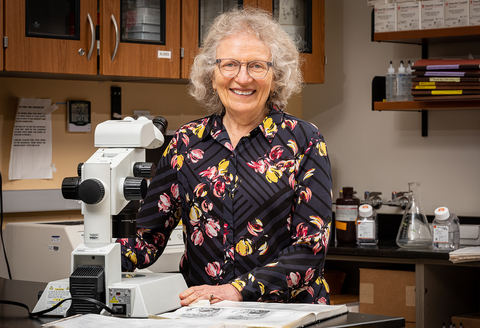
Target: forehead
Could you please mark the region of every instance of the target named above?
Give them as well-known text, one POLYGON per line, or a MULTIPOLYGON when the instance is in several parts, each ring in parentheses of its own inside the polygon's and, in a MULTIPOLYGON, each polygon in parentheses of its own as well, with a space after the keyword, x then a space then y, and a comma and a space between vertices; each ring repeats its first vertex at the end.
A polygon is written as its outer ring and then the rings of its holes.
POLYGON ((217 48, 216 53, 216 58, 230 58, 242 61, 259 60, 271 61, 271 54, 270 50, 265 43, 252 34, 245 33, 233 35, 228 37, 221 42, 217 48))

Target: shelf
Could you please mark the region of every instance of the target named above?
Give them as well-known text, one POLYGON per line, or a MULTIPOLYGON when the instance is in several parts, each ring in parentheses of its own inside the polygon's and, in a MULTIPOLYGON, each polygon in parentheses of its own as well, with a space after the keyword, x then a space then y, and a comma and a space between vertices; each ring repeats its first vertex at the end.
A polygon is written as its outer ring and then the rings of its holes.
POLYGON ((432 101, 428 102, 422 101, 413 101, 391 102, 381 102, 375 101, 373 110, 382 111, 411 111, 434 110, 444 110, 467 109, 480 109, 480 101, 432 101))
POLYGON ((459 42, 469 42, 480 41, 480 26, 469 26, 465 27, 459 27, 447 28, 431 29, 419 30, 373 33, 372 41, 385 42, 397 42, 401 43, 424 44, 446 43, 459 42))

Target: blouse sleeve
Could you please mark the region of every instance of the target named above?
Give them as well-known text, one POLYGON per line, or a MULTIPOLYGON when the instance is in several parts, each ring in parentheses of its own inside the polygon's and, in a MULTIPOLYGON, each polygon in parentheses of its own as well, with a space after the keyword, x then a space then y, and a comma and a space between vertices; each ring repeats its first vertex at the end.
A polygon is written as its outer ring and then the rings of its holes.
POLYGON ((121 243, 122 265, 122 270, 127 271, 132 271, 136 268, 144 268, 149 266, 157 260, 164 250, 170 234, 180 221, 180 200, 177 179, 176 160, 177 162, 176 150, 176 146, 177 135, 175 135, 162 156, 157 167, 155 175, 148 188, 147 194, 137 219, 137 229, 136 238, 130 238, 118 239, 117 242, 121 243))
POLYGON ((290 231, 292 243, 278 253, 278 257, 267 265, 255 268, 231 282, 242 294, 244 300, 263 301, 291 302, 300 292, 307 292, 313 295, 313 290, 323 286, 314 286, 324 284, 322 271, 324 266, 330 234, 332 211, 332 188, 330 163, 325 143, 321 134, 317 131, 311 139, 303 157, 299 159, 299 167, 293 182, 295 190, 295 203, 292 210, 290 231))

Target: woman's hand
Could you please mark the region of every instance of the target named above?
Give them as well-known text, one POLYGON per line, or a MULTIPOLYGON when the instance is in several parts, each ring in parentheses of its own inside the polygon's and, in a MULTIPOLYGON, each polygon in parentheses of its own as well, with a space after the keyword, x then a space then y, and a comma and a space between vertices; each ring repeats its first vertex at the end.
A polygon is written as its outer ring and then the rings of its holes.
POLYGON ((209 300, 211 305, 212 304, 225 300, 236 301, 242 301, 243 299, 242 295, 235 287, 229 284, 215 286, 207 285, 194 286, 189 288, 185 291, 180 294, 181 304, 183 306, 187 306, 198 301, 203 300, 209 300))

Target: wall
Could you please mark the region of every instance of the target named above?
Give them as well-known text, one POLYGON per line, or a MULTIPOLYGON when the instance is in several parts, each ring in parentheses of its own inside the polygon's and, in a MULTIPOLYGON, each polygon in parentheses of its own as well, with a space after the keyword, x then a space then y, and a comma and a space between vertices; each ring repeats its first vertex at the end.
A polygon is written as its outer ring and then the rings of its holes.
MULTIPOLYGON (((324 85, 308 85, 303 92, 303 118, 316 124, 325 137, 332 165, 335 198, 343 186, 353 186, 362 200, 364 191, 380 191, 384 201, 389 200, 393 191, 408 191, 408 182, 421 182, 421 201, 427 214, 432 214, 436 207, 444 206, 461 216, 480 216, 477 200, 480 194, 479 164, 480 160, 480 110, 444 111, 429 111, 428 137, 421 137, 421 114, 417 112, 375 112, 371 110, 371 81, 374 76, 385 76, 390 59, 397 67, 401 59, 414 61, 421 58, 421 46, 415 45, 371 42, 371 7, 367 7, 365 1, 351 0, 326 0, 325 50, 328 60, 324 85)), ((480 59, 480 42, 464 44, 430 46, 430 58, 455 57, 465 57, 469 52, 480 59)), ((402 213, 399 209, 383 206, 379 211, 386 213, 402 213)))

